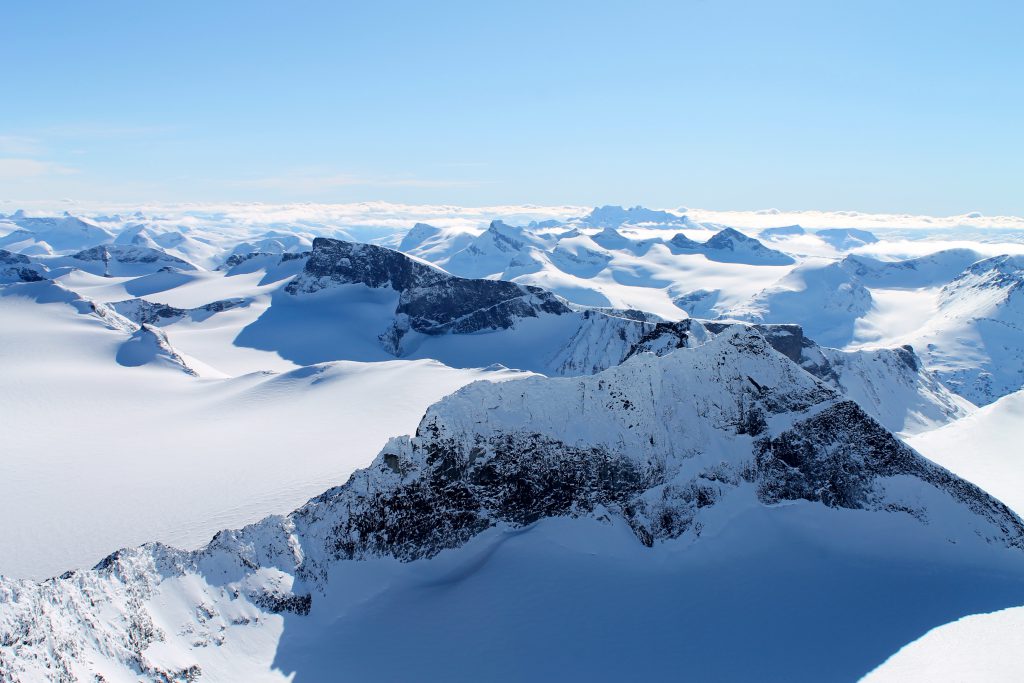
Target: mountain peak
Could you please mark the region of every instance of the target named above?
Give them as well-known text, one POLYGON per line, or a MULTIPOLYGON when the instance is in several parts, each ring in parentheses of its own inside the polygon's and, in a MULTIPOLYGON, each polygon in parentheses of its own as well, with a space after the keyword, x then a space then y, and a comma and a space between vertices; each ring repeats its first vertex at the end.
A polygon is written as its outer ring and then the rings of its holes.
POLYGON ((623 224, 640 224, 649 223, 669 225, 684 223, 686 218, 666 211, 648 209, 639 205, 627 209, 617 205, 607 205, 596 207, 586 216, 582 220, 583 224, 595 227, 618 227, 623 224))

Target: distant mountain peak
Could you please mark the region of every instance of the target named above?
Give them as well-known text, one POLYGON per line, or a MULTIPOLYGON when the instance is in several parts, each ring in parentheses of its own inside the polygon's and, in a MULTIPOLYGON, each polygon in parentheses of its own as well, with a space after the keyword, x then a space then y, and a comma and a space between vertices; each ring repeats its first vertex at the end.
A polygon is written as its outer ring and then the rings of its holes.
POLYGON ((666 211, 648 209, 641 206, 635 206, 627 209, 617 205, 607 205, 596 207, 580 221, 585 225, 596 227, 618 227, 623 224, 641 224, 648 223, 672 225, 685 223, 685 218, 666 211))

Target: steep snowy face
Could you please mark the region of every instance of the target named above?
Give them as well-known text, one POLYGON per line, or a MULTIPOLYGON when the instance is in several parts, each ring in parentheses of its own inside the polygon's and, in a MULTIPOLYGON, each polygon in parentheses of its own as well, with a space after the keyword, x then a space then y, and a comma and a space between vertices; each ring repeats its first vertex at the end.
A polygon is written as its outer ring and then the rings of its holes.
POLYGON ((941 383, 936 375, 923 367, 923 363, 911 346, 883 349, 843 351, 806 342, 799 361, 802 367, 843 393, 889 430, 908 435, 930 430, 969 415, 975 408, 970 402, 952 392, 941 383))
POLYGON ((860 255, 851 255, 844 258, 841 263, 842 268, 863 283, 871 286, 882 287, 927 287, 947 284, 958 276, 966 269, 983 258, 980 253, 967 249, 949 249, 925 256, 897 261, 883 261, 860 255))
POLYGON ((855 323, 871 309, 873 301, 870 291, 838 264, 833 262, 827 265, 814 264, 798 267, 780 281, 743 303, 724 312, 722 317, 757 322, 782 323, 791 322, 800 323, 811 337, 823 344, 840 348, 850 343, 854 337, 855 323))
POLYGON ((104 228, 94 223, 67 213, 59 217, 27 217, 20 211, 7 219, 19 228, 0 238, 0 248, 10 248, 20 252, 38 244, 43 244, 56 251, 68 252, 99 244, 107 243, 113 240, 114 235, 104 228))
POLYGON ((1021 292, 1024 288, 1024 260, 1017 257, 1004 255, 980 261, 973 264, 943 289, 940 299, 940 307, 951 315, 978 314, 990 314, 997 313, 1000 306, 1015 306, 1020 304, 1021 292))
MULTIPOLYGON (((756 324, 751 327, 764 337, 771 347, 829 386, 855 402, 872 418, 891 431, 909 435, 940 426, 965 416, 974 411, 974 406, 948 389, 927 369, 911 346, 857 351, 845 351, 818 345, 815 341, 806 337, 802 326, 791 324, 756 324)), ((695 344, 691 338, 689 344, 669 345, 670 332, 685 323, 689 331, 697 321, 690 320, 680 323, 660 323, 648 337, 636 346, 634 353, 647 351, 662 355, 672 349, 695 344)), ((733 324, 719 321, 700 321, 700 327, 706 334, 717 335, 729 330, 733 324)))
POLYGON ((1020 448, 1024 440, 1024 389, 1006 396, 978 410, 964 419, 915 436, 908 441, 914 448, 934 461, 991 492, 1005 502, 1018 514, 1024 514, 1024 449, 1020 448))
POLYGON ((747 236, 732 228, 725 228, 707 240, 703 247, 704 254, 710 259, 728 262, 773 265, 784 265, 796 263, 793 258, 779 251, 766 247, 757 239, 747 236))
MULTIPOLYGON (((436 263, 452 273, 467 278, 480 278, 501 276, 507 279, 526 272, 533 272, 541 266, 533 251, 545 251, 553 246, 552 240, 522 227, 512 226, 497 220, 491 222, 483 233, 471 239, 465 247, 446 255, 443 250, 436 248, 426 250, 436 263)), ((457 240, 452 236, 453 246, 457 240)))
POLYGON ((1024 283, 1024 270, 1018 257, 1000 256, 976 262, 941 290, 938 297, 938 316, 918 336, 914 343, 916 348, 922 348, 926 361, 949 387, 978 405, 986 405, 1001 397, 1024 387, 1024 283))
POLYGON ((533 378, 499 384, 475 383, 436 404, 426 412, 415 436, 390 440, 371 466, 286 517, 273 517, 239 531, 219 533, 206 548, 189 554, 155 544, 113 554, 91 571, 70 573, 43 583, 0 579, 0 662, 15 680, 31 680, 47 671, 63 673, 66 679, 136 675, 188 681, 235 652, 275 646, 260 636, 278 613, 296 619, 313 618, 318 606, 344 595, 346 584, 332 580, 341 564, 384 557, 409 562, 460 549, 484 531, 521 529, 548 518, 586 518, 629 527, 636 549, 690 546, 688 555, 673 554, 673 562, 700 562, 704 526, 722 509, 733 526, 747 524, 743 511, 757 510, 781 520, 789 502, 803 505, 811 536, 828 537, 828 509, 859 510, 865 528, 898 528, 911 541, 913 528, 884 526, 893 517, 913 525, 941 524, 941 534, 920 546, 939 556, 950 548, 1021 550, 1024 526, 1004 505, 913 452, 853 404, 776 352, 756 330, 733 326, 702 346, 678 350, 665 356, 642 355, 596 376, 568 379, 533 378))

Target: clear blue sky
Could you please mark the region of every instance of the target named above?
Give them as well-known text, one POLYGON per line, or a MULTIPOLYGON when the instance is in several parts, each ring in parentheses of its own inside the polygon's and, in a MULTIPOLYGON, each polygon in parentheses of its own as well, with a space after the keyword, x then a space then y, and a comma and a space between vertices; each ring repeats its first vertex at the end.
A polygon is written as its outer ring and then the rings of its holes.
POLYGON ((813 1, 541 2, 25 2, 6 0, 0 7, 0 199, 134 201, 346 201, 374 199, 471 205, 498 203, 611 203, 728 208, 839 209, 928 213, 1024 214, 1024 2, 813 1))

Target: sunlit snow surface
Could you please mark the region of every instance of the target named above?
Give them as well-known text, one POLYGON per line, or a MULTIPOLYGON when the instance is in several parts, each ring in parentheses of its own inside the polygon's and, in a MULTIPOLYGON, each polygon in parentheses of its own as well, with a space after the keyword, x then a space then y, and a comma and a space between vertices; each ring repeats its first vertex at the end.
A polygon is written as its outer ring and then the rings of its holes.
MULTIPOLYGON (((841 357, 857 374, 840 388, 863 405, 917 405, 922 387, 888 382, 890 369, 873 351, 908 344, 938 377, 982 409, 957 398, 948 415, 921 410, 887 426, 931 459, 1023 512, 1024 287, 1012 288, 1024 261, 1024 219, 973 215, 943 218, 814 212, 676 210, 670 214, 608 208, 586 220, 586 207, 466 207, 366 205, 74 207, 70 216, 27 206, 42 222, 0 215, 0 246, 48 267, 55 283, 0 283, 0 410, 5 426, 0 471, 0 574, 37 579, 92 565, 114 549, 155 540, 191 549, 218 532, 291 510, 368 464, 390 436, 413 433, 427 406, 474 380, 507 381, 530 373, 490 365, 497 348, 505 366, 543 372, 576 324, 566 318, 526 319, 514 331, 416 338, 399 360, 377 338, 391 324, 398 294, 350 286, 295 298, 282 290, 305 262, 280 256, 305 252, 319 236, 399 247, 455 274, 540 286, 580 306, 637 309, 667 320, 700 318, 800 324, 815 342, 861 353, 841 357), (136 299, 189 311, 146 334, 89 308, 136 299), (739 243, 718 251, 671 242, 678 235, 705 245, 727 225, 761 241, 764 251, 739 243), (134 249, 124 263, 75 262, 74 254, 101 243, 134 249), (871 230, 878 241, 822 233, 828 228, 871 230), (159 271, 178 258, 196 267, 159 271), (223 301, 239 301, 225 310, 199 310, 223 301), (264 254, 235 264, 227 259, 252 252, 264 254), (166 255, 148 266, 148 248, 166 255)), ((268 616, 256 627, 230 627, 232 648, 202 650, 203 679, 324 681, 341 669, 354 680, 413 680, 425 666, 441 680, 650 679, 688 674, 697 679, 761 679, 800 656, 793 680, 854 680, 898 651, 869 680, 1014 680, 1024 675, 1021 607, 945 622, 1023 602, 1019 564, 948 548, 929 569, 918 565, 913 543, 895 553, 886 539, 911 536, 897 519, 875 527, 840 509, 817 516, 800 504, 765 510, 720 508, 699 547, 641 547, 627 527, 588 520, 549 519, 520 531, 491 530, 459 550, 407 565, 384 559, 345 564, 331 580, 345 586, 307 618, 268 616), (739 654, 714 652, 722 642, 736 642, 739 654), (806 603, 772 598, 778 596, 805 594, 806 603), (834 643, 847 639, 851 649, 838 655, 834 643), (538 673, 524 651, 549 668, 538 673)), ((172 627, 203 589, 184 576, 153 599, 172 627)), ((184 654, 158 642, 148 650, 152 660, 172 669, 184 654)))
MULTIPOLYGON (((0 515, 32 522, 8 525, 0 536, 0 574, 42 578, 72 567, 88 567, 114 549, 156 539, 184 547, 199 546, 218 530, 246 524, 272 513, 285 513, 367 463, 389 436, 413 431, 427 405, 471 380, 509 378, 510 372, 457 370, 429 360, 376 363, 339 362, 305 367, 292 366, 269 352, 263 365, 277 372, 256 372, 253 352, 239 348, 237 366, 219 365, 246 373, 229 379, 198 379, 166 367, 123 367, 114 360, 124 336, 60 303, 40 304, 21 296, 0 296, 0 356, 4 357, 1 400, 6 429, 0 488, 0 515)), ((217 361, 219 343, 190 345, 185 333, 181 349, 217 361)))

